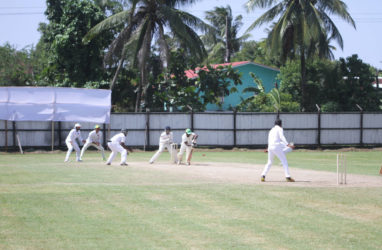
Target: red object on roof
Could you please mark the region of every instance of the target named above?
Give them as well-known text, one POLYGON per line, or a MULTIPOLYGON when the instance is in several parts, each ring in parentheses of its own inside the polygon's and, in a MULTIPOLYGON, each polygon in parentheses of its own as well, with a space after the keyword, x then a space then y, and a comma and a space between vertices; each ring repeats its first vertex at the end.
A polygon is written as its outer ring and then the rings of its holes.
MULTIPOLYGON (((227 66, 231 65, 232 68, 239 66, 247 64, 253 64, 264 67, 273 69, 274 70, 279 70, 275 68, 274 68, 264 65, 256 63, 254 63, 250 61, 242 61, 238 62, 234 62, 228 63, 216 64, 210 65, 215 69, 220 66, 224 67, 227 66)), ((202 70, 207 70, 207 68, 206 66, 202 68, 199 67, 194 70, 186 70, 185 73, 188 79, 189 78, 194 78, 198 76, 199 75, 195 72, 202 70)))
MULTIPOLYGON (((230 67, 234 67, 245 64, 250 63, 250 61, 243 61, 239 62, 234 62, 230 63, 216 64, 210 65, 215 69, 220 66, 224 67, 230 65, 232 66, 230 67)), ((194 78, 198 76, 196 72, 197 71, 203 70, 207 70, 207 68, 206 66, 202 68, 198 67, 194 70, 187 70, 185 71, 187 78, 194 78)))

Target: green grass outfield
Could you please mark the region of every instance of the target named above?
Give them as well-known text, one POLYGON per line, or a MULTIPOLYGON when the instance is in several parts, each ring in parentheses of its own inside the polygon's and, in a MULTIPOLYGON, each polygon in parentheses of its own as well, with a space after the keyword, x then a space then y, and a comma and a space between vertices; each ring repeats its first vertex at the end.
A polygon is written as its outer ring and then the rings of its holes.
MULTIPOLYGON (((190 179, 186 180, 166 173, 132 166, 120 167, 117 163, 119 156, 111 167, 100 161, 100 155, 94 152, 87 152, 82 163, 63 163, 65 153, 29 153, 25 155, 0 153, 0 249, 228 249, 382 249, 382 187, 357 188, 343 187, 297 187, 292 184, 284 185, 238 184, 230 183, 211 183, 190 179)), ((315 170, 335 171, 336 151, 298 151, 287 155, 290 166, 315 170)), ((227 151, 221 152, 195 152, 193 162, 235 162, 265 164, 266 153, 251 151, 227 151)), ((377 176, 382 162, 382 152, 375 150, 357 152, 346 152, 350 173, 377 176)), ((128 156, 128 162, 148 161, 154 152, 137 152, 128 156)), ((159 161, 168 161, 168 154, 164 152, 159 161)))

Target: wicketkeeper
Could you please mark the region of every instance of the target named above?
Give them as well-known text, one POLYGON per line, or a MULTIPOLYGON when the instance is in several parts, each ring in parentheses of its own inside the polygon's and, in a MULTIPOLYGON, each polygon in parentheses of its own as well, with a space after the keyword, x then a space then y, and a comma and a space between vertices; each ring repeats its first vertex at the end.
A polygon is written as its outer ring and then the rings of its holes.
POLYGON ((157 152, 153 155, 149 162, 151 164, 153 164, 155 160, 159 157, 162 152, 166 149, 169 151, 170 155, 170 156, 174 156, 174 163, 177 163, 176 149, 172 147, 173 141, 173 132, 171 132, 171 129, 168 125, 165 129, 165 131, 161 133, 159 140, 159 148, 157 152))
POLYGON ((86 141, 86 142, 82 148, 80 158, 82 159, 83 156, 85 151, 86 151, 89 146, 92 146, 96 148, 101 151, 102 157, 104 161, 106 160, 104 152, 104 148, 102 146, 102 133, 100 130, 100 126, 98 125, 96 125, 93 131, 90 132, 86 141))
POLYGON ((85 140, 83 140, 81 134, 80 130, 81 126, 79 123, 76 123, 73 129, 71 129, 65 141, 68 148, 67 154, 66 155, 65 162, 68 162, 70 155, 73 150, 73 148, 76 152, 76 161, 80 162, 81 160, 82 162, 80 155, 80 149, 76 139, 78 139, 83 143, 85 143, 85 140))
POLYGON ((196 141, 198 137, 198 135, 197 134, 192 132, 191 129, 186 129, 185 133, 182 136, 182 140, 180 150, 178 156, 178 165, 182 164, 181 163, 184 152, 186 151, 186 164, 189 165, 190 165, 191 159, 192 157, 193 147, 196 146, 196 141))
POLYGON ((131 153, 133 151, 132 150, 126 146, 126 139, 128 132, 126 129, 121 129, 121 133, 117 134, 110 139, 107 145, 108 145, 112 152, 109 157, 107 161, 106 165, 111 165, 111 163, 118 152, 121 154, 121 160, 120 165, 123 166, 127 166, 126 160, 127 156, 127 151, 128 149, 131 153))

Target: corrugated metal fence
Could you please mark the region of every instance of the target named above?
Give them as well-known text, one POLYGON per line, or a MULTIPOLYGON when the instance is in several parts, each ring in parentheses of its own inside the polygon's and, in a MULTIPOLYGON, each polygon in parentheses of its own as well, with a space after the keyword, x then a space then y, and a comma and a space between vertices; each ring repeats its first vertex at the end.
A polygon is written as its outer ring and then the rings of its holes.
MULTIPOLYGON (((158 145, 158 139, 165 126, 171 126, 174 133, 175 141, 179 143, 185 128, 190 128, 199 135, 198 145, 216 147, 264 147, 267 143, 267 135, 269 130, 273 125, 276 117, 275 113, 208 112, 202 113, 116 113, 112 114, 110 126, 105 124, 102 126, 105 137, 104 141, 119 132, 121 128, 129 129, 128 145, 147 148, 158 145)), ((297 145, 311 146, 332 145, 350 145, 357 146, 382 144, 382 113, 319 113, 281 113, 280 117, 283 121, 283 125, 286 137, 297 145)), ((17 146, 17 133, 23 147, 52 147, 52 141, 55 148, 65 147, 65 139, 69 131, 73 127, 73 123, 63 122, 14 122, 0 121, 0 148, 5 149, 11 149, 17 146)), ((92 123, 82 123, 82 135, 85 139, 88 133, 96 125, 92 123)))

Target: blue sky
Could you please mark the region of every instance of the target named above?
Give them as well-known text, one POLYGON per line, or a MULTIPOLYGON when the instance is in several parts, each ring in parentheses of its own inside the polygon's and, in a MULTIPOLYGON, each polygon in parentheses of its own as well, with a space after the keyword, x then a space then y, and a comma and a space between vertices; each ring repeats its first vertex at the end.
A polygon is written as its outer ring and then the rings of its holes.
MULTIPOLYGON (((363 61, 372 65, 382 70, 382 0, 345 0, 349 11, 356 23, 357 29, 355 30, 348 24, 334 16, 332 17, 340 31, 344 40, 344 48, 343 52, 336 44, 332 44, 338 49, 334 53, 336 58, 349 56, 353 54, 358 54, 363 61)), ((39 22, 47 22, 44 13, 46 5, 45 0, 0 0, 0 44, 3 45, 6 41, 20 49, 31 44, 36 44, 41 36, 37 30, 39 22)), ((258 9, 251 13, 247 13, 243 6, 248 0, 201 0, 195 4, 184 9, 200 18, 204 18, 204 12, 212 9, 216 6, 223 6, 230 5, 233 11, 233 16, 242 15, 244 24, 242 31, 244 32, 248 26, 258 18, 266 10, 262 9, 258 9)), ((265 25, 251 32, 252 35, 251 40, 262 40, 266 35, 265 30, 268 26, 265 25)))

